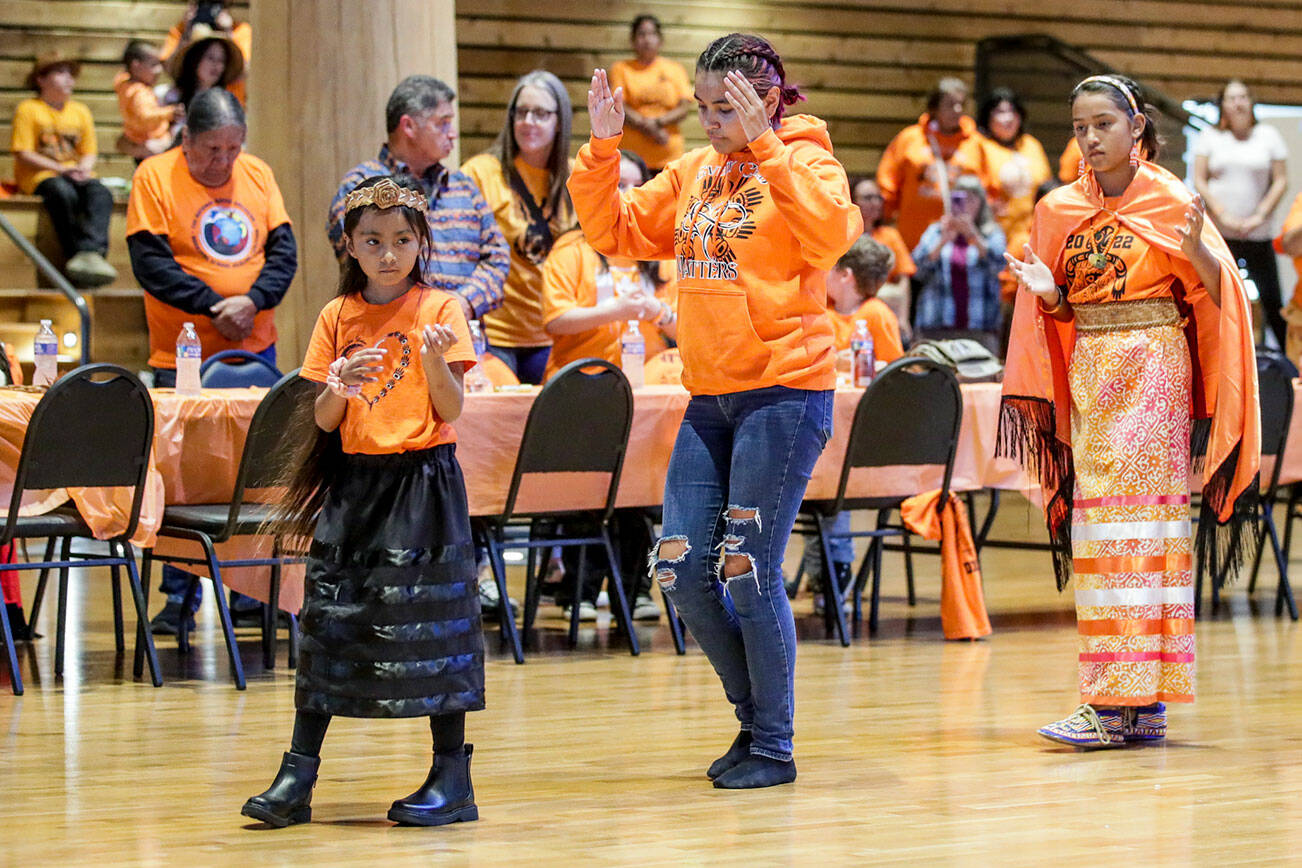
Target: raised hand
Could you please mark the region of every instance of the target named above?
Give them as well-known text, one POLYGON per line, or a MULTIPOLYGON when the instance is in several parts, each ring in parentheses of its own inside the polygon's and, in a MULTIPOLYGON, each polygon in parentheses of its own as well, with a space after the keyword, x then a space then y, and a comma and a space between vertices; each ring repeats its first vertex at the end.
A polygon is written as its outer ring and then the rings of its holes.
POLYGON ((1181 249, 1187 258, 1192 260, 1202 247, 1202 233, 1205 220, 1205 206, 1201 197, 1196 194, 1184 213, 1185 223, 1178 231, 1181 249))
POLYGON ((1007 251, 1004 256, 1010 270, 1022 286, 1042 300, 1056 304, 1059 299, 1059 291, 1054 281, 1052 271, 1035 253, 1027 243, 1024 247, 1025 260, 1019 260, 1007 251))
POLYGON ((367 348, 358 350, 346 358, 340 366, 338 373, 339 379, 347 386, 360 386, 364 383, 378 381, 378 374, 382 371, 381 364, 387 351, 379 348, 367 348))
POLYGON ((724 81, 725 98, 737 113, 743 129, 747 136, 748 142, 756 140, 767 131, 773 129, 767 108, 751 83, 741 72, 734 70, 727 74, 724 81))
POLYGON ((588 94, 588 106, 592 136, 596 138, 608 138, 622 133, 625 118, 622 87, 611 90, 605 69, 597 68, 593 73, 588 94))
POLYGON ((443 354, 456 343, 456 334, 450 327, 440 324, 433 324, 424 326, 422 334, 422 346, 420 352, 423 361, 432 361, 436 358, 441 358, 443 354))

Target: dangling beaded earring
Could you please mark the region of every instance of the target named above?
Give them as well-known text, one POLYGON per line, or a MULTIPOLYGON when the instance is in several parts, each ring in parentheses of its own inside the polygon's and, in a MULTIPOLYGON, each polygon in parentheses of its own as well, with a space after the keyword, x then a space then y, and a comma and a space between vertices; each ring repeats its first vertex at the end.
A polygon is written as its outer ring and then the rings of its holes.
POLYGON ((1131 168, 1137 168, 1141 158, 1140 145, 1137 139, 1133 144, 1130 153, 1129 160, 1131 168))
POLYGON ((1078 167, 1078 173, 1077 177, 1082 177, 1086 174, 1087 168, 1087 164, 1085 158, 1082 156, 1079 162, 1078 167))

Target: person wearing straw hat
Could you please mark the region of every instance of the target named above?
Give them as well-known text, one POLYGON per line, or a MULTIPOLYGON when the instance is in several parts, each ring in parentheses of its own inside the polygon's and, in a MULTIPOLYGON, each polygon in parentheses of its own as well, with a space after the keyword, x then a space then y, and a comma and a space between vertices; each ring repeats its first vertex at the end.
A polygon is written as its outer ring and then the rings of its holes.
POLYGON ((18 103, 13 120, 11 142, 17 186, 22 193, 40 195, 68 262, 63 269, 71 282, 81 287, 93 287, 111 283, 118 275, 105 257, 108 247, 108 228, 113 206, 111 192, 93 176, 97 155, 97 142, 92 115, 85 104, 71 98, 81 64, 55 51, 37 56, 25 84, 38 95, 18 103))
MULTIPOLYGON (((226 0, 190 0, 183 17, 168 31, 159 57, 169 65, 169 72, 175 79, 177 70, 170 65, 174 58, 180 58, 191 44, 208 35, 216 34, 231 39, 239 49, 244 61, 243 73, 247 71, 252 59, 252 26, 247 22, 237 22, 226 8, 226 0)), ((242 73, 235 76, 225 87, 235 95, 242 105, 246 104, 246 78, 242 73)))
POLYGON ((238 43, 225 34, 202 25, 195 25, 191 31, 192 40, 183 49, 171 55, 168 62, 169 70, 175 80, 174 99, 187 109, 197 94, 214 87, 219 87, 231 91, 243 106, 242 91, 235 93, 234 84, 241 79, 245 66, 244 54, 238 43))

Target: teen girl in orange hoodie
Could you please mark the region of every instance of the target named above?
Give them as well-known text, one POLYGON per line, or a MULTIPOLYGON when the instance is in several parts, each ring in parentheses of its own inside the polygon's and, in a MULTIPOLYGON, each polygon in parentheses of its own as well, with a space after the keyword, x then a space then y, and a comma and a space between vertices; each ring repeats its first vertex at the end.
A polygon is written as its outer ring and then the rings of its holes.
POLYGON ((593 139, 580 150, 569 184, 578 217, 593 246, 600 252, 643 260, 675 258, 679 293, 679 347, 684 365, 683 383, 692 394, 669 466, 664 501, 664 535, 651 559, 656 576, 718 673, 742 727, 732 746, 706 772, 719 788, 756 788, 791 782, 797 773, 792 755, 795 634, 781 574, 782 557, 811 471, 830 434, 835 380, 833 334, 826 312, 824 274, 863 231, 861 215, 851 198, 844 170, 833 156, 824 122, 805 115, 783 118, 783 108, 802 97, 787 83, 781 59, 767 40, 733 33, 711 43, 697 60, 694 95, 710 146, 683 155, 647 184, 619 195, 619 138, 623 123, 622 89, 611 90, 605 71, 595 70, 588 96, 593 139))

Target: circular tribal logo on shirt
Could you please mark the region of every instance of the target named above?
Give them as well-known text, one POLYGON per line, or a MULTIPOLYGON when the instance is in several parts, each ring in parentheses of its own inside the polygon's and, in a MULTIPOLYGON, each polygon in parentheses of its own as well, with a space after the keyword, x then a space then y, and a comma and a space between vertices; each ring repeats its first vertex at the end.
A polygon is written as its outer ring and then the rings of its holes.
POLYGON ((193 224, 195 245, 209 260, 226 265, 236 265, 248 259, 252 251, 254 233, 252 216, 242 206, 229 200, 216 200, 206 205, 198 214, 193 224))

